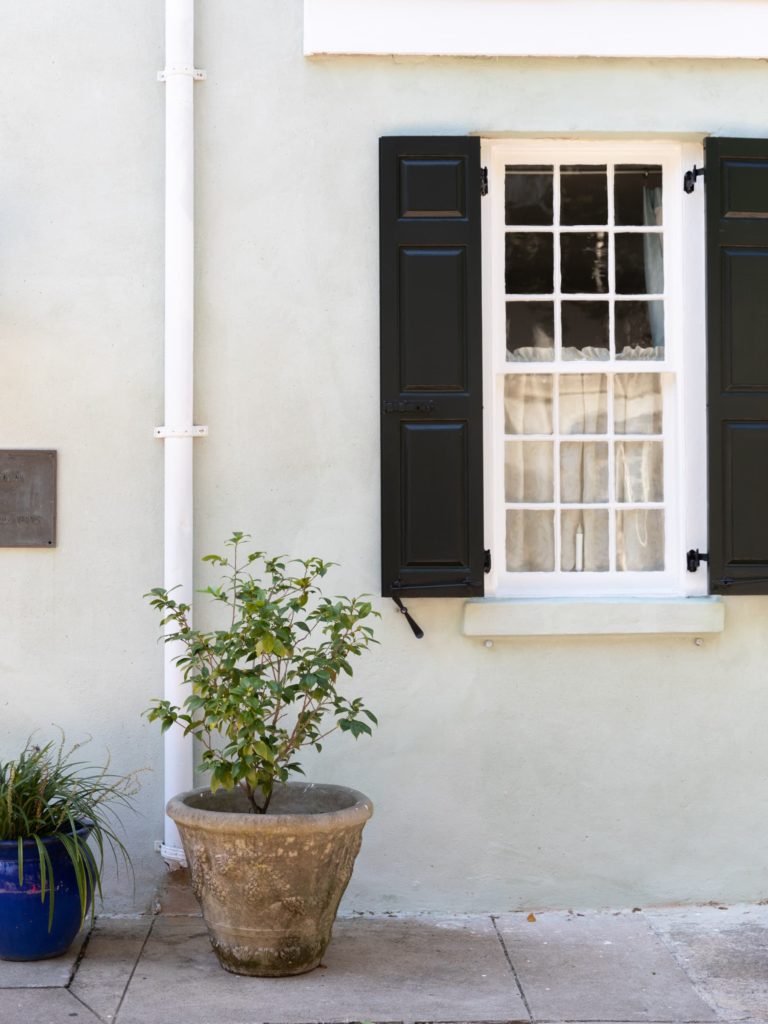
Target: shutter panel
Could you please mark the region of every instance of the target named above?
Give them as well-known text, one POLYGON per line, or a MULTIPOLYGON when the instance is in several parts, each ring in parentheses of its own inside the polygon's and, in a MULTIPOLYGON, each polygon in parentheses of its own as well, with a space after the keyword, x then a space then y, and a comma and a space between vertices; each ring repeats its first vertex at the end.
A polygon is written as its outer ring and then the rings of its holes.
POLYGON ((483 595, 481 267, 480 262, 480 144, 478 138, 391 137, 380 139, 382 586, 383 595, 464 597, 483 595))
POLYGON ((710 563, 710 589, 712 593, 768 594, 768 140, 709 138, 706 143, 708 338, 708 384, 710 563))

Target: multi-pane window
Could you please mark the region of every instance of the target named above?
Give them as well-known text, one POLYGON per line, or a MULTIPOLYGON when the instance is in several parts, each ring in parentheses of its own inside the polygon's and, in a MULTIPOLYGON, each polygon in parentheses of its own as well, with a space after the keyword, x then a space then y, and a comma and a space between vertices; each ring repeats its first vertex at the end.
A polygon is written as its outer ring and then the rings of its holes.
POLYGON ((677 415, 680 365, 678 270, 669 263, 679 255, 679 197, 670 184, 669 154, 663 148, 566 144, 559 147, 533 144, 529 157, 521 144, 497 145, 492 154, 490 225, 490 281, 485 304, 492 323, 494 530, 498 577, 507 590, 525 593, 609 593, 667 591, 678 577, 680 489, 677 415))

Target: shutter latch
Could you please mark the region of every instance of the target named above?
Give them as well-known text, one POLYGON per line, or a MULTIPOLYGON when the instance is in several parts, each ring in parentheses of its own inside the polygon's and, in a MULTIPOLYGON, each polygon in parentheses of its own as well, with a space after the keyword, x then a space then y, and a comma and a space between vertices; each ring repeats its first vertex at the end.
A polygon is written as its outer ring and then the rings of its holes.
POLYGON ((694 165, 693 169, 685 172, 684 177, 683 186, 685 194, 690 194, 694 192, 697 178, 705 174, 705 168, 694 165))
POLYGON ((485 574, 490 573, 491 569, 491 549, 485 549, 484 552, 483 569, 485 574))
POLYGON ((481 167, 481 196, 486 196, 489 190, 488 177, 488 167, 481 167))
POLYGON ((405 617, 405 618, 417 639, 421 639, 424 635, 423 631, 411 616, 399 597, 396 595, 392 595, 392 598, 399 610, 405 617))
POLYGON ((709 557, 708 553, 700 553, 698 549, 691 549, 686 553, 687 569, 690 572, 696 572, 702 562, 709 562, 709 557))

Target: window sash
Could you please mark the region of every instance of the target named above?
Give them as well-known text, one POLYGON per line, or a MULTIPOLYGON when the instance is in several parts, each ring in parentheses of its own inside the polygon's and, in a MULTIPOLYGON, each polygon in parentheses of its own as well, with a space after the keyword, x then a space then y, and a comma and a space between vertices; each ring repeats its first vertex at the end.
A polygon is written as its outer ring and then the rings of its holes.
MULTIPOLYGON (((491 539, 494 569, 489 590, 499 595, 570 596, 674 594, 706 592, 706 584, 686 573, 684 553, 691 526, 686 494, 690 489, 689 474, 684 470, 683 443, 689 435, 682 414, 690 405, 698 417, 704 394, 689 402, 684 391, 683 367, 691 340, 684 334, 685 299, 682 248, 684 219, 682 177, 684 148, 680 143, 602 141, 490 140, 483 147, 483 161, 489 168, 490 191, 484 206, 484 294, 486 385, 486 533, 491 539), (506 165, 619 164, 660 164, 664 183, 664 292, 666 332, 664 360, 553 360, 509 363, 506 354, 504 239, 509 230, 504 217, 504 179, 506 165), (555 572, 507 572, 506 567, 505 524, 507 507, 504 485, 504 378, 509 374, 625 374, 640 372, 659 374, 664 398, 663 418, 665 539, 664 570, 656 573, 615 570, 615 531, 612 527, 609 572, 560 571, 560 537, 555 540, 555 572)), ((569 294, 559 295, 556 276, 555 290, 548 295, 514 296, 513 301, 577 298, 569 294)), ((613 460, 615 441, 629 438, 610 434, 584 436, 584 440, 606 441, 613 460)), ((599 225, 601 231, 631 233, 630 226, 613 225, 612 197, 609 198, 609 226, 599 225)), ((614 493, 601 505, 612 517, 616 509, 637 507, 616 502, 614 493)), ((552 509, 555 503, 531 504, 514 502, 514 508, 552 509)), ((558 226, 556 215, 547 230, 566 234, 577 226, 558 226)), ((704 361, 703 334, 695 351, 699 364, 704 361)), ((610 301, 614 291, 599 294, 599 301, 610 301)), ((574 438, 551 435, 548 440, 562 442, 574 438)), ((583 506, 559 503, 562 511, 583 506)), ((512 231, 536 230, 536 226, 514 227, 512 231)), ((555 458, 553 471, 558 472, 559 458, 555 458)), ((700 382, 700 372, 692 375, 700 382)))

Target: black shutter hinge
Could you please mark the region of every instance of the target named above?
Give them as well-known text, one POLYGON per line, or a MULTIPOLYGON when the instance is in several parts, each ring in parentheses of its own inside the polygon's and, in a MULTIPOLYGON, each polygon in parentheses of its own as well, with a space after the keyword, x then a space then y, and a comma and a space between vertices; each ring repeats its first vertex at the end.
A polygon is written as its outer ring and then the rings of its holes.
POLYGON ((694 193, 697 177, 705 175, 705 168, 694 165, 693 169, 685 172, 683 183, 684 193, 689 194, 694 193))
POLYGON ((484 552, 483 569, 485 574, 490 573, 491 569, 491 553, 490 549, 485 549, 484 552))
POLYGON ((489 190, 488 177, 488 167, 481 167, 481 196, 486 196, 489 190))
POLYGON ((696 572, 702 562, 706 562, 709 563, 709 557, 708 553, 700 553, 698 549, 690 549, 686 554, 687 570, 690 572, 696 572))

